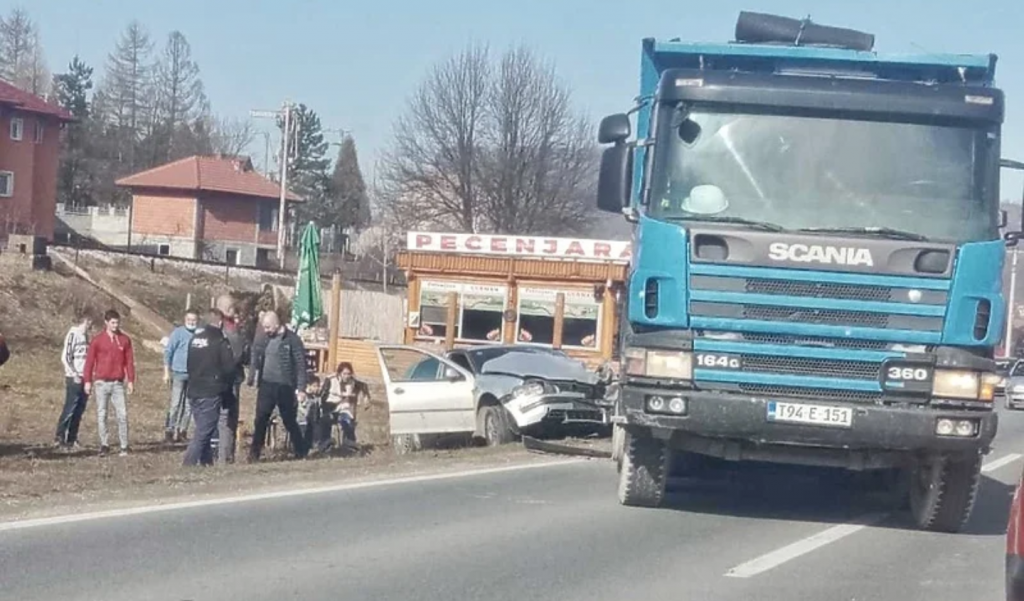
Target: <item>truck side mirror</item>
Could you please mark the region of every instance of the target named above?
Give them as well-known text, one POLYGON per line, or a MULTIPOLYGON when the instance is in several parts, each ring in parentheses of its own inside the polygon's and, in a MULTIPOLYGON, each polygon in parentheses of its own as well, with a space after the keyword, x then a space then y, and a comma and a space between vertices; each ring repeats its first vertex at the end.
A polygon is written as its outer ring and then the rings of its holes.
POLYGON ((1003 236, 1007 247, 1013 248, 1017 246, 1019 241, 1024 237, 1024 232, 1020 231, 1013 231, 1009 232, 1005 232, 1003 236))
POLYGON ((599 209, 607 212, 620 213, 624 207, 628 207, 632 176, 632 152, 630 147, 620 142, 604 150, 602 154, 599 175, 597 204, 599 209))
POLYGON ((628 115, 619 113, 607 116, 600 123, 598 135, 599 144, 613 144, 602 152, 599 176, 597 205, 600 210, 608 212, 618 213, 629 204, 630 187, 632 176, 632 152, 626 141, 631 134, 631 127, 628 115))
POLYGON ((598 135, 598 140, 600 144, 609 144, 613 143, 618 144, 626 141, 631 134, 631 126, 628 116, 620 113, 611 115, 604 118, 600 123, 598 135))

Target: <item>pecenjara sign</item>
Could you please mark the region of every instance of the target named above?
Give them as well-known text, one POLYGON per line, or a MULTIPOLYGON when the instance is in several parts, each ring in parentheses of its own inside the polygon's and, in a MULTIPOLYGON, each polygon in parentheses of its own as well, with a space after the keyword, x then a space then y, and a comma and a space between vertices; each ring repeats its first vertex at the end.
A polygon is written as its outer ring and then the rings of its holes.
POLYGON ((631 244, 627 241, 599 240, 593 239, 532 236, 421 232, 410 231, 407 235, 407 248, 411 251, 498 255, 567 260, 629 262, 631 254, 631 244))

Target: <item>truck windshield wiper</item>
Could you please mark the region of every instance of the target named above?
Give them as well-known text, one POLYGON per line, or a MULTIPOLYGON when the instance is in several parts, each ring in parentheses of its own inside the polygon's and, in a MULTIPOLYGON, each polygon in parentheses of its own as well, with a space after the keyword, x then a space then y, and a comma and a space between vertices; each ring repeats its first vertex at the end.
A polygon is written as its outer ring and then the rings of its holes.
POLYGON ((781 226, 773 223, 748 219, 740 217, 729 216, 707 217, 694 218, 678 216, 670 216, 666 218, 675 221, 689 221, 701 223, 708 223, 731 224, 743 225, 766 231, 780 232, 786 229, 781 226))
POLYGON ((812 228, 802 228, 796 231, 805 232, 844 233, 871 234, 877 234, 883 237, 894 239, 920 241, 926 241, 927 237, 913 232, 885 227, 816 227, 812 228))

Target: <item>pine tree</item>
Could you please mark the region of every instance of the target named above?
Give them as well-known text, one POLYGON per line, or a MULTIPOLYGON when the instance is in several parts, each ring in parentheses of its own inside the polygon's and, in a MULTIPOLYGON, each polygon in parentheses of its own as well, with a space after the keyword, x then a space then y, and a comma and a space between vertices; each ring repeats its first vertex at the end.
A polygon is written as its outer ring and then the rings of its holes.
POLYGON ((328 221, 322 225, 337 225, 340 229, 351 228, 357 230, 367 227, 371 218, 371 214, 366 186, 359 165, 355 142, 351 136, 346 136, 342 142, 331 178, 329 192, 331 213, 328 221))
POLYGON ((61 158, 58 181, 58 201, 67 205, 80 206, 91 204, 93 192, 94 174, 90 168, 89 130, 94 128, 89 93, 93 86, 93 69, 86 64, 76 55, 69 65, 66 73, 58 74, 54 79, 54 88, 57 102, 76 119, 67 126, 65 144, 61 158))
MULTIPOLYGON (((325 220, 330 212, 328 196, 329 178, 327 172, 330 162, 326 155, 330 143, 325 141, 319 116, 304 104, 300 104, 291 111, 290 159, 288 165, 288 187, 306 200, 298 208, 301 223, 312 219, 324 227, 330 223, 325 220)), ((279 119, 279 126, 283 132, 284 126, 283 120, 279 119)))

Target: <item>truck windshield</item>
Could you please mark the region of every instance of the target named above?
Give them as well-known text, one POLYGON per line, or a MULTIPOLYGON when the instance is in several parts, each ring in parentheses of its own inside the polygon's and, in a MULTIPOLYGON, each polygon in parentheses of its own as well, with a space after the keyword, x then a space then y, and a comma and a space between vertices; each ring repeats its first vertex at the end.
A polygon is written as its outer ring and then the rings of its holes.
POLYGON ((902 232, 901 238, 960 242, 998 238, 997 136, 994 128, 863 120, 832 115, 776 114, 727 112, 680 106, 662 108, 649 195, 651 217, 673 220, 768 223, 782 230, 837 231, 885 236, 885 230, 902 232))

